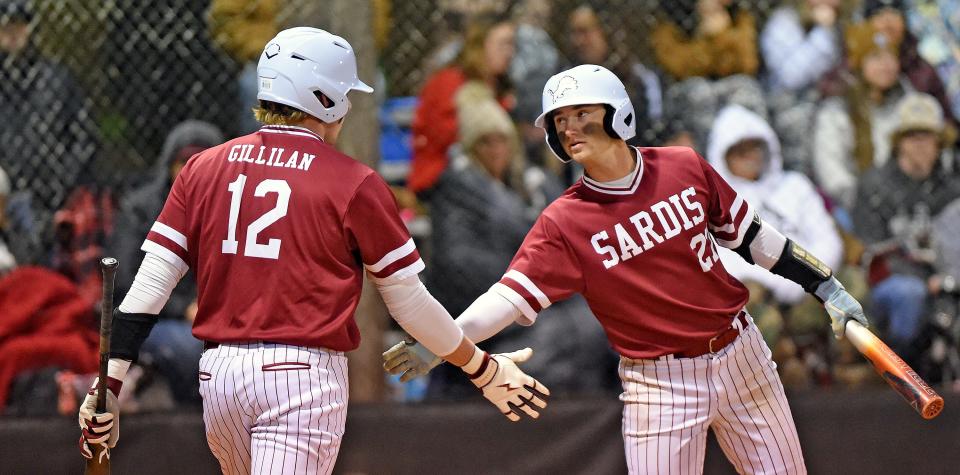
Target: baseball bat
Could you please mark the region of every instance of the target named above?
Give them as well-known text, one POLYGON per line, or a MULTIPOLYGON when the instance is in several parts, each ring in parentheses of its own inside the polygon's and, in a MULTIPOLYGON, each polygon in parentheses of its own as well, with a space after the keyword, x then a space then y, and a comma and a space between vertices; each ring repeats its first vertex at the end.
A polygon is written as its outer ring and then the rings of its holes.
POLYGON ((895 390, 925 419, 931 419, 939 415, 943 408, 944 403, 943 398, 939 395, 906 363, 882 341, 866 328, 858 322, 851 320, 846 325, 845 334, 861 354, 868 359, 878 374, 895 390))
MULTIPOLYGON (((99 376, 97 388, 96 412, 101 413, 106 411, 106 402, 109 354, 112 323, 114 284, 114 280, 118 264, 117 260, 107 256, 100 261, 103 280, 102 285, 102 296, 100 314, 99 363, 99 376)), ((85 475, 110 475, 110 459, 109 448, 99 444, 93 444, 90 448, 94 456, 86 462, 85 475)))

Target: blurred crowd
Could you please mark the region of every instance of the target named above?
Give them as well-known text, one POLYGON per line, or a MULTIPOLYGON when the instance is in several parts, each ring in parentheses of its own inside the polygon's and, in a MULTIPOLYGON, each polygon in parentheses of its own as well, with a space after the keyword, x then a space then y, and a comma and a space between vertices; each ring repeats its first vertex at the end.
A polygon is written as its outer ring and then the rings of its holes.
MULTIPOLYGON (((637 113, 635 146, 692 146, 772 224, 832 267, 849 291, 866 305, 873 330, 930 382, 960 388, 960 174, 957 153, 960 112, 960 0, 788 0, 770 3, 727 0, 650 0, 626 10, 622 1, 436 0, 449 28, 427 32, 432 48, 418 57, 422 81, 414 97, 391 97, 387 69, 379 71, 383 104, 403 105, 383 115, 384 151, 391 149, 389 181, 427 263, 426 287, 455 316, 500 278, 539 212, 578 178, 583 170, 552 158, 533 119, 539 114, 542 86, 553 73, 581 63, 603 64, 624 80, 637 113), (643 18, 644 28, 613 28, 624 14, 643 18)), ((170 101, 188 103, 198 84, 206 84, 220 105, 213 120, 209 110, 181 108, 158 123, 142 110, 165 110, 117 82, 116 106, 99 118, 92 101, 70 70, 38 48, 30 35, 38 21, 32 1, 0 0, 0 56, 6 80, 0 82, 0 144, 0 412, 29 415, 56 406, 67 414, 96 369, 96 309, 101 283, 96 260, 109 253, 126 263, 117 279, 118 298, 132 282, 141 243, 180 168, 194 153, 257 127, 249 111, 256 98, 256 61, 265 42, 284 26, 276 0, 214 0, 197 13, 189 41, 204 43, 185 59, 229 71, 230 81, 181 84, 163 78, 171 64, 186 61, 167 43, 151 37, 153 55, 124 48, 138 33, 117 31, 106 43, 117 51, 105 72, 122 78, 129 67, 170 101), (97 171, 117 164, 97 159, 110 153, 107 139, 119 116, 127 129, 161 131, 165 138, 148 166, 109 187, 97 178, 97 171), (70 187, 51 186, 50 174, 73 177, 70 187)), ((848 342, 834 340, 821 305, 797 285, 721 249, 722 264, 752 290, 748 308, 772 349, 787 391, 823 387, 855 387, 880 381, 848 342)), ((576 298, 551 306, 533 327, 514 326, 480 346, 494 352, 534 347, 529 372, 559 394, 618 393, 617 360, 584 300, 576 298)), ((188 331, 195 311, 195 286, 189 274, 175 291, 144 349, 127 404, 149 408, 198 403, 196 371, 201 345, 188 331)), ((395 391, 397 400, 437 400, 476 397, 459 375, 442 364, 422 383, 395 391)), ((400 2, 375 1, 375 40, 393 39, 389 11, 400 2)), ((145 12, 129 13, 154 27, 164 19, 145 12)))

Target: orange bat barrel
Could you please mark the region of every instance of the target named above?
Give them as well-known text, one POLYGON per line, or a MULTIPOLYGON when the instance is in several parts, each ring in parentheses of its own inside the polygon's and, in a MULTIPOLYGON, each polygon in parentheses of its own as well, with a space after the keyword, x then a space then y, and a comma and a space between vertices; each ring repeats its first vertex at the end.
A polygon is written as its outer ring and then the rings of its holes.
POLYGON ((939 415, 943 408, 943 398, 922 379, 919 375, 882 341, 866 328, 859 323, 851 320, 846 326, 845 335, 853 344, 871 363, 878 374, 882 377, 925 419, 931 419, 939 415))

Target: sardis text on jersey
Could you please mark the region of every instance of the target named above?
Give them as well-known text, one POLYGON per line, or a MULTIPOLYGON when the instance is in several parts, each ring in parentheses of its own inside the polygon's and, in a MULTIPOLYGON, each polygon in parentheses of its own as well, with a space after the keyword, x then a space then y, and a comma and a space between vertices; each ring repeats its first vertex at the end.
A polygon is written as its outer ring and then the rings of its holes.
MULTIPOLYGON (((666 200, 656 202, 650 208, 650 212, 643 209, 628 218, 642 242, 642 248, 628 230, 630 228, 620 221, 613 224, 613 234, 616 238, 616 247, 605 242, 613 240, 606 229, 594 234, 591 238, 592 245, 597 254, 610 257, 603 261, 604 268, 608 269, 632 258, 680 234, 681 230, 688 230, 704 222, 705 216, 703 205, 695 199, 696 191, 694 187, 688 187, 678 194, 673 194, 666 200), (655 231, 655 223, 650 214, 656 216, 661 232, 655 231)), ((708 272, 712 266, 710 259, 705 259, 705 247, 708 238, 705 232, 695 235, 689 247, 697 252, 703 271, 708 272)))
POLYGON ((307 171, 315 157, 315 155, 295 150, 289 156, 285 156, 286 149, 278 147, 269 147, 269 152, 265 146, 260 146, 254 159, 254 152, 255 144, 239 144, 231 147, 230 152, 227 158, 229 162, 246 162, 260 165, 276 167, 294 168, 307 171))

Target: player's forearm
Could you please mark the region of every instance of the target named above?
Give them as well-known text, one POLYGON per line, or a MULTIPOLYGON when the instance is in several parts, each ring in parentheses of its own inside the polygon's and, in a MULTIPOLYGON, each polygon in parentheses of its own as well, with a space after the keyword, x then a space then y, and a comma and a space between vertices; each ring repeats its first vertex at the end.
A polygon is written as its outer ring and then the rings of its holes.
POLYGON ((748 262, 759 265, 774 273, 798 284, 812 294, 821 283, 828 280, 832 275, 832 271, 828 266, 794 242, 769 225, 755 216, 753 221, 745 234, 745 238, 739 247, 733 250, 748 262))
POLYGON ((122 380, 131 361, 136 361, 140 348, 152 329, 157 319, 157 315, 166 303, 172 291, 184 274, 174 266, 153 253, 148 252, 142 262, 132 284, 123 301, 114 313, 110 350, 110 366, 108 374, 115 379, 122 380))
POLYGON ((454 322, 451 316, 427 290, 416 275, 398 281, 386 283, 374 280, 374 282, 384 301, 391 315, 404 330, 434 354, 443 356, 455 353, 461 346, 464 340, 463 331, 454 322))
POLYGON ((134 279, 133 283, 119 307, 122 312, 129 313, 139 313, 157 315, 168 301, 173 290, 183 275, 176 267, 151 252, 147 252, 134 279))
POLYGON ((457 325, 462 329, 465 336, 475 343, 481 342, 497 334, 519 318, 521 314, 520 310, 505 298, 494 292, 488 291, 475 300, 456 320, 457 325))

